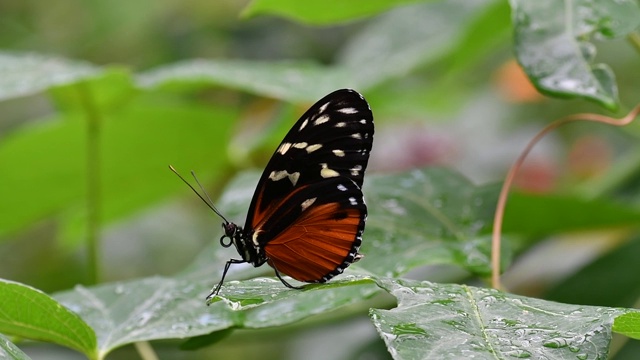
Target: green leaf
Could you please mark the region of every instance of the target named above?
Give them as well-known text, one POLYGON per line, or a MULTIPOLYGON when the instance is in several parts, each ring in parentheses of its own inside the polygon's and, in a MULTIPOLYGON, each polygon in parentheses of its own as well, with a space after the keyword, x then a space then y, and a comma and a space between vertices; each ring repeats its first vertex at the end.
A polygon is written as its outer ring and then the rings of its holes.
POLYGON ((315 25, 328 25, 352 20, 374 15, 391 8, 416 2, 423 2, 429 0, 397 0, 392 2, 385 0, 354 0, 350 1, 330 0, 311 0, 302 2, 294 0, 253 0, 246 6, 241 15, 244 17, 251 17, 263 14, 272 14, 292 19, 299 22, 315 25))
POLYGON ((391 310, 372 310, 370 315, 380 335, 395 359, 460 358, 493 359, 499 358, 566 359, 606 359, 611 338, 611 328, 614 318, 628 310, 563 304, 503 293, 496 290, 451 284, 440 284, 403 280, 381 280, 381 285, 398 299, 398 307, 391 310))
MULTIPOLYGON (((139 341, 163 339, 188 338, 207 334, 235 327, 246 328, 260 328, 288 324, 312 315, 333 310, 371 296, 380 290, 367 278, 344 279, 325 285, 307 285, 303 291, 285 288, 276 278, 258 278, 241 282, 228 281, 223 288, 221 294, 211 306, 205 306, 204 298, 218 275, 201 273, 197 276, 181 277, 173 279, 157 277, 103 285, 90 288, 78 286, 74 290, 57 294, 56 298, 79 314, 96 332, 100 354, 105 355, 115 348, 139 341)), ((224 264, 219 261, 220 269, 224 264)))
MULTIPOLYGON (((223 175, 220 170, 228 163, 226 150, 230 128, 236 116, 236 110, 226 106, 206 107, 194 102, 187 102, 158 93, 132 94, 131 87, 121 84, 125 80, 121 74, 85 85, 89 96, 93 97, 101 119, 99 137, 102 204, 102 218, 105 223, 114 221, 156 202, 182 187, 166 166, 172 164, 179 169, 196 170, 204 182, 223 175)), ((86 115, 78 104, 78 86, 68 86, 55 91, 56 100, 65 111, 8 135, 0 144, 0 166, 7 169, 0 178, 0 190, 3 200, 0 204, 3 219, 0 225, 0 234, 15 232, 45 217, 59 215, 63 221, 62 229, 65 238, 77 238, 82 232, 85 225, 86 167, 86 115)))
POLYGON ((572 275, 558 282, 546 292, 545 298, 556 301, 571 303, 579 303, 589 305, 607 306, 630 307, 634 306, 640 296, 640 284, 635 276, 629 274, 640 274, 640 235, 589 263, 572 275))
POLYGON ((44 293, 34 288, 15 282, 0 279, 0 328, 0 332, 30 339, 51 342, 77 350, 83 353, 91 359, 97 359, 96 346, 96 336, 93 330, 75 313, 66 308, 44 293))
POLYGON ((269 97, 298 102, 313 102, 330 92, 338 88, 345 87, 361 88, 355 81, 353 76, 344 70, 322 66, 309 62, 296 62, 290 61, 280 62, 205 60, 191 60, 160 67, 140 74, 137 79, 139 85, 144 88, 156 88, 181 90, 190 89, 196 89, 213 85, 219 85, 269 97))
POLYGON ((640 214, 640 210, 629 205, 612 201, 608 199, 585 199, 571 195, 535 195, 516 192, 510 195, 506 209, 503 229, 504 233, 515 233, 530 236, 539 236, 562 232, 579 231, 637 225, 640 214))
POLYGON ((369 209, 369 213, 361 251, 366 256, 357 265, 373 274, 384 276, 395 276, 403 274, 416 267, 431 264, 450 264, 460 266, 477 274, 486 275, 490 273, 490 238, 486 236, 492 220, 498 190, 496 186, 480 187, 475 186, 458 174, 442 168, 426 168, 396 175, 370 176, 365 182, 363 190, 369 209))
POLYGON ((22 53, 0 52, 0 101, 23 96, 35 94, 47 90, 52 87, 76 82, 83 79, 92 78, 101 75, 101 69, 86 62, 76 61, 55 57, 46 56, 32 53, 22 53))
POLYGON ((23 352, 14 344, 6 337, 0 334, 0 358, 4 359, 19 360, 29 360, 32 359, 23 352))
MULTIPOLYGON (((222 291, 210 307, 204 307, 204 297, 221 276, 225 261, 238 256, 234 249, 223 249, 215 242, 215 256, 204 251, 190 267, 174 278, 149 278, 89 288, 80 287, 55 296, 63 303, 76 311, 96 330, 101 354, 136 341, 200 336, 231 328, 258 328, 290 324, 312 315, 330 311, 365 299, 380 291, 370 278, 370 274, 404 273, 417 266, 439 263, 455 264, 481 273, 488 270, 488 239, 478 235, 487 226, 497 188, 477 188, 460 176, 443 169, 434 168, 394 175, 369 177, 365 183, 365 194, 370 211, 362 250, 367 256, 348 270, 345 275, 326 284, 308 285, 301 291, 286 288, 274 276, 273 270, 267 266, 257 269, 245 264, 231 267, 222 291), (252 277, 266 272, 272 277, 238 281, 232 279, 252 277)), ((259 174, 254 172, 244 174, 233 181, 216 205, 230 221, 243 220, 259 174)))
POLYGON ((531 1, 525 0, 510 0, 515 37, 515 51, 519 62, 536 87, 541 91, 553 95, 560 96, 579 97, 595 101, 612 111, 618 107, 618 93, 613 71, 605 64, 593 64, 595 46, 587 40, 593 36, 608 38, 623 36, 634 30, 640 23, 640 9, 636 1, 630 0, 611 1, 567 0, 562 1, 552 0, 531 1))
POLYGON ((399 8, 384 15, 373 21, 349 41, 339 56, 337 65, 347 68, 349 76, 363 89, 376 86, 392 78, 401 77, 421 66, 434 62, 456 49, 460 42, 466 39, 466 26, 474 19, 483 15, 483 10, 491 5, 491 1, 481 0, 458 0, 415 5, 399 8))
POLYGON ((614 320, 613 329, 614 332, 619 333, 632 338, 640 340, 640 312, 634 311, 619 316, 614 320))

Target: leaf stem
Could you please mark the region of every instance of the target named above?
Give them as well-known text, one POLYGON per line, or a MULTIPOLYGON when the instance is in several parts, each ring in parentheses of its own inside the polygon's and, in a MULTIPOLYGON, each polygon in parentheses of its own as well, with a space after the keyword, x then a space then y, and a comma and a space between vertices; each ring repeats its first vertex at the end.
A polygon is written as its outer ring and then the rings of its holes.
POLYGON ((159 359, 153 348, 151 346, 148 341, 145 341, 141 342, 135 342, 134 345, 138 353, 143 360, 159 360, 159 359))
POLYGON ((492 238, 492 288, 501 289, 500 278, 500 256, 501 230, 508 194, 514 179, 525 159, 532 149, 542 138, 555 129, 565 124, 576 121, 586 121, 597 122, 614 126, 624 126, 632 122, 640 113, 640 105, 638 105, 622 119, 617 119, 598 114, 586 113, 573 114, 552 122, 544 128, 530 141, 509 170, 507 174, 500 193, 494 219, 492 238))
POLYGON ((81 82, 77 84, 80 101, 86 117, 87 126, 86 131, 86 168, 87 190, 86 204, 87 216, 87 280, 89 284, 94 284, 98 283, 99 265, 98 248, 100 224, 101 195, 100 186, 100 133, 101 117, 91 93, 89 85, 85 82, 81 82))
POLYGON ((631 43, 639 53, 640 51, 640 34, 637 32, 635 31, 628 34, 628 38, 631 43))

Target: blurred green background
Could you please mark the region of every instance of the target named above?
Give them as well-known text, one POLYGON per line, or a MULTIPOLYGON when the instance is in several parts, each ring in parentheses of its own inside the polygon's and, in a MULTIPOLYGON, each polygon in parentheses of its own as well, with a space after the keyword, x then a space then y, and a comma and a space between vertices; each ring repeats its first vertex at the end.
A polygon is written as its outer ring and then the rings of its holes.
MULTIPOLYGON (((595 40, 597 61, 608 64, 616 75, 621 108, 613 114, 586 100, 548 98, 537 93, 513 59, 512 31, 508 3, 500 1, 439 2, 402 6, 378 15, 322 26, 310 25, 270 14, 241 18, 248 1, 102 0, 0 1, 0 56, 24 56, 23 71, 30 72, 29 62, 51 63, 53 73, 61 69, 100 69, 85 93, 69 84, 2 98, 0 111, 0 277, 26 283, 49 293, 67 289, 77 284, 90 284, 86 236, 91 227, 86 205, 91 171, 98 171, 102 199, 99 207, 98 282, 177 273, 202 252, 213 252, 220 234, 219 222, 166 168, 171 163, 184 173, 194 169, 215 197, 221 194, 227 182, 244 169, 260 170, 290 125, 315 99, 338 87, 354 87, 369 100, 376 119, 376 138, 368 173, 387 173, 433 165, 455 169, 479 185, 499 181, 528 140, 544 125, 567 114, 589 111, 621 117, 640 99, 638 52, 628 39, 595 40), (100 116, 99 142, 89 142, 83 114, 93 107, 100 116), (299 77, 308 91, 292 94, 280 82, 283 77, 299 77)), ((567 223, 543 230, 528 228, 526 200, 506 228, 519 235, 521 255, 505 275, 505 287, 515 293, 575 303, 633 307, 640 295, 634 255, 639 255, 637 229, 603 227, 588 232, 554 233, 567 223), (585 289, 585 284, 597 284, 617 279, 623 295, 598 298, 591 293, 609 293, 607 286, 585 289)), ((610 209, 614 215, 640 207, 639 125, 621 129, 586 123, 567 126, 545 139, 529 157, 516 183, 525 194, 554 194, 564 198, 569 209, 596 198, 606 204, 585 209, 585 216, 603 217, 598 211, 610 209)), ((179 351, 173 342, 153 344, 161 358, 237 358, 376 359, 388 356, 366 315, 366 307, 394 305, 388 297, 380 297, 351 310, 270 331, 239 330, 219 345, 194 352, 179 351), (345 337, 351 339, 351 346, 333 348, 325 346, 345 337)), ((37 344, 24 347, 33 358, 69 358, 81 356, 55 347, 37 344)), ((137 358, 131 346, 115 352, 112 358, 137 358)), ((442 280, 453 278, 444 267, 442 280)))

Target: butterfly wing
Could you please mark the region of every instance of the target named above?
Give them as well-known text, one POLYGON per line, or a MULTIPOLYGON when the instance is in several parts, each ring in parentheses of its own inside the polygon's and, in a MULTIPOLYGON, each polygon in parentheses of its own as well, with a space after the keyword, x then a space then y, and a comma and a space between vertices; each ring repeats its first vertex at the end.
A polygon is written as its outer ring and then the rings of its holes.
POLYGON ((292 277, 297 280, 307 282, 324 282, 339 274, 353 262, 359 259, 358 250, 361 244, 367 211, 360 188, 351 180, 345 177, 336 177, 323 181, 299 187, 282 200, 269 206, 267 211, 268 215, 257 224, 254 231, 258 239, 270 239, 263 245, 268 263, 279 271, 292 277))
POLYGON ((373 116, 368 104, 358 92, 348 89, 342 89, 329 94, 317 102, 304 113, 284 138, 267 165, 260 179, 252 200, 245 225, 247 228, 264 218, 266 209, 269 205, 283 198, 297 187, 324 181, 329 178, 342 176, 351 179, 361 188, 372 145, 374 129, 373 116))
POLYGON ((327 95, 312 106, 296 123, 282 141, 264 170, 254 194, 245 225, 246 236, 258 247, 264 248, 268 263, 279 271, 302 281, 311 282, 323 282, 338 274, 351 263, 359 259, 358 250, 366 216, 366 207, 361 190, 364 175, 372 145, 374 129, 373 116, 368 104, 360 94, 353 90, 343 89, 327 95))

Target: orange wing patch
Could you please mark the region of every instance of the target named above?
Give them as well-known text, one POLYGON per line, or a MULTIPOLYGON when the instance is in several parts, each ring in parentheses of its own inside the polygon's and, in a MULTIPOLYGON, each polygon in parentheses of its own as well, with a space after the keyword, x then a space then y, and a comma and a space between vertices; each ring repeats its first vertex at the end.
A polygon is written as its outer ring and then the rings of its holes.
POLYGON ((351 251, 361 222, 361 211, 354 208, 342 209, 339 203, 330 203, 311 207, 305 211, 298 220, 266 245, 264 249, 268 259, 268 263, 279 271, 299 281, 308 282, 316 282, 342 265, 351 251))

